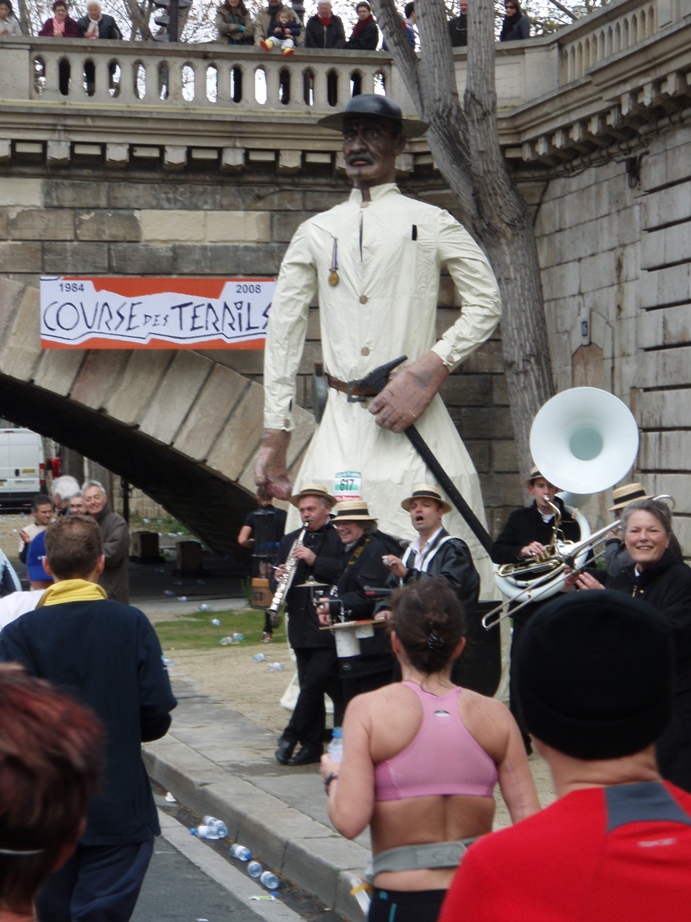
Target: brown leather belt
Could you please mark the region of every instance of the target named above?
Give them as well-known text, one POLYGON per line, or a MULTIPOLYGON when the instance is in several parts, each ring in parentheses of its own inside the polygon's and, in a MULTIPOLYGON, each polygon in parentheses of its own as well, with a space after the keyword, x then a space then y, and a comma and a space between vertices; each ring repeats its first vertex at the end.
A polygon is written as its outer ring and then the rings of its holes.
POLYGON ((349 398, 356 397, 356 398, 371 397, 376 396, 378 392, 374 387, 362 387, 358 384, 354 382, 345 382, 326 373, 325 375, 329 387, 343 393, 347 394, 349 398))

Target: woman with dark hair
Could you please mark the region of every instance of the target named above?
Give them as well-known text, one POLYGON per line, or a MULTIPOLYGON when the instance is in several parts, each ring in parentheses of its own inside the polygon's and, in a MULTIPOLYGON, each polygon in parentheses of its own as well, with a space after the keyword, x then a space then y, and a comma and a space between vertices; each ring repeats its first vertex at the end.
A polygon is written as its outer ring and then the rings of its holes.
POLYGON ((505 0, 505 15, 500 36, 500 42, 528 39, 530 36, 530 20, 523 12, 520 5, 520 0, 505 0))
POLYGON ((52 4, 53 16, 44 22, 43 26, 39 32, 39 36, 51 37, 80 38, 80 33, 77 22, 70 17, 68 13, 66 0, 57 0, 52 4))
MULTIPOLYGON (((657 610, 668 623, 673 633, 676 661, 676 686, 673 719, 656 746, 661 776, 687 791, 691 791, 691 568, 683 562, 680 546, 674 533, 670 507, 660 499, 646 498, 629 503, 621 513, 621 533, 633 563, 621 569, 618 574, 607 581, 607 588, 641 598, 657 610)), ((592 573, 584 572, 574 579, 578 589, 603 589, 603 585, 592 573)))
POLYGON ((19 36, 22 34, 20 25, 14 14, 11 0, 0 0, 0 37, 7 36, 19 36))
POLYGON ((74 850, 85 826, 89 801, 97 791, 101 769, 102 728, 94 714, 67 694, 54 690, 48 683, 28 676, 16 665, 0 665, 0 918, 5 922, 28 922, 35 919, 34 898, 48 876, 65 862, 74 850))
MULTIPOLYGON (((55 0, 52 6, 53 17, 45 21, 38 36, 64 38, 80 38, 80 32, 77 22, 68 15, 66 0, 55 0)), ((58 64, 58 82, 60 94, 66 97, 69 93, 71 70, 69 62, 63 58, 58 64)))
POLYGON ((376 50, 379 39, 379 30, 373 17, 369 3, 364 0, 360 0, 356 6, 356 13, 358 18, 350 37, 345 46, 348 50, 376 50))
POLYGON ((245 5, 244 0, 225 0, 217 7, 216 20, 216 26, 218 34, 217 42, 225 44, 234 45, 252 45, 254 37, 254 23, 250 14, 245 5))
POLYGON ((465 622, 457 596, 442 579, 432 578, 405 586, 392 596, 391 645, 401 667, 402 681, 353 698, 347 708, 343 728, 343 761, 338 763, 323 755, 321 771, 327 791, 329 816, 336 829, 349 840, 370 826, 373 860, 370 878, 374 886, 369 915, 371 922, 395 918, 395 922, 433 922, 468 843, 491 830, 495 810, 494 787, 497 781, 514 823, 538 811, 540 807, 519 730, 507 708, 498 701, 455 686, 450 679, 450 668, 465 646, 465 622))

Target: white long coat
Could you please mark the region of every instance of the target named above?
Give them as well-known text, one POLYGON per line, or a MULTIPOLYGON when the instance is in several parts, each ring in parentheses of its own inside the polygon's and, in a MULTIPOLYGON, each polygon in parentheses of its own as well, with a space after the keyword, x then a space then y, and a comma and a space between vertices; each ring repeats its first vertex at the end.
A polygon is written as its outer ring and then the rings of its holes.
MULTIPOLYGON (((304 222, 297 230, 283 260, 268 325, 265 359, 265 427, 291 430, 295 380, 306 336, 309 306, 318 292, 324 369, 342 382, 362 378, 371 370, 404 354, 410 363, 433 348, 450 367, 455 367, 491 335, 500 320, 501 306, 497 284, 486 257, 463 227, 446 210, 402 196, 396 185, 386 184, 371 189, 372 203, 363 205, 360 192, 354 189, 348 201, 304 222), (441 265, 445 265, 462 299, 462 314, 437 342, 435 330, 441 265), (337 264, 338 284, 331 287, 328 275, 337 264)), ((324 417, 309 446, 296 485, 315 481, 333 490, 336 475, 347 470, 361 476, 360 491, 384 531, 399 535, 413 536, 408 515, 399 505, 417 484, 435 481, 404 435, 381 430, 363 404, 347 402, 346 395, 331 389, 324 417)), ((484 510, 477 472, 439 395, 416 423, 419 431, 480 520, 484 522, 484 510)), ((494 596, 491 565, 484 550, 455 509, 444 518, 446 530, 467 540, 483 582, 483 597, 494 596)))

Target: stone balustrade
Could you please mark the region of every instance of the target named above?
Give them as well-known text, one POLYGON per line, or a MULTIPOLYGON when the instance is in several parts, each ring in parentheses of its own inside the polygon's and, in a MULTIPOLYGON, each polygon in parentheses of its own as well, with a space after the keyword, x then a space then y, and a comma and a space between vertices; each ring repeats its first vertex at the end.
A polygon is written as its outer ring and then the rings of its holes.
MULTIPOLYGON (((302 49, 290 58, 260 50, 212 43, 197 45, 21 38, 0 40, 0 110, 12 116, 0 130, 0 159, 10 159, 17 151, 62 163, 76 152, 98 156, 97 144, 108 162, 120 165, 133 157, 157 157, 163 149, 168 169, 184 168, 193 149, 198 159, 218 160, 223 169, 242 168, 248 150, 257 161, 279 156, 295 170, 300 150, 335 160, 338 144, 314 126, 321 116, 343 106, 354 92, 387 91, 411 115, 415 110, 389 54, 382 52, 364 53, 302 49), (63 113, 75 111, 106 113, 119 121, 117 132, 107 129, 94 117, 72 123, 76 133, 72 141, 63 140, 63 113), (229 116, 238 131, 229 142, 226 129, 229 116)), ((644 125, 687 105, 691 80, 691 11, 686 0, 615 0, 608 7, 549 36, 496 45, 496 81, 500 139, 506 154, 516 165, 538 163, 553 167, 629 139, 644 125)), ((423 138, 411 145, 412 167, 431 164, 423 138)), ((454 53, 459 94, 466 88, 466 51, 454 53)))

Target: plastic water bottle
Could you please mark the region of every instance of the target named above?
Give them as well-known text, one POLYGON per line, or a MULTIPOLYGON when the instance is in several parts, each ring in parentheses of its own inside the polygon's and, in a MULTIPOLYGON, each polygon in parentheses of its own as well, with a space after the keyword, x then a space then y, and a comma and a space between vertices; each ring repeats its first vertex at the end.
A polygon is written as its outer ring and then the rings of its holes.
POLYGON ((277 876, 270 871, 266 870, 260 875, 260 883, 269 890, 274 890, 278 889, 280 884, 277 876))
MULTIPOLYGON (((213 620, 212 618, 210 623, 214 626, 220 626, 221 624, 221 620, 214 618, 213 620)), ((210 606, 205 606, 207 607, 201 610, 208 610, 210 606)))
POLYGON ((202 839, 215 840, 225 838, 228 834, 228 830, 226 824, 214 817, 210 816, 205 816, 202 823, 196 829, 192 829, 191 833, 202 839))
POLYGON ((274 662, 267 665, 267 671, 282 671, 287 667, 283 664, 278 662, 274 662))
POLYGON ((342 727, 334 727, 332 733, 332 739, 327 749, 329 757, 335 762, 341 762, 343 757, 342 727))
POLYGON ((244 862, 250 861, 252 857, 250 850, 246 846, 236 843, 230 847, 230 853, 231 857, 244 862))
MULTIPOLYGON (((223 821, 211 816, 206 816, 202 819, 204 824, 215 830, 216 834, 215 838, 226 838, 228 835, 228 830, 227 826, 223 821)), ((213 838, 213 836, 209 836, 209 838, 213 838)))
POLYGON ((254 860, 248 864, 247 868, 247 872, 249 876, 255 879, 259 879, 263 873, 263 869, 261 864, 258 861, 254 860))
POLYGON ((267 658, 266 654, 262 653, 258 653, 252 656, 252 661, 256 663, 264 662, 267 658))
POLYGON ((245 636, 241 633, 236 632, 232 634, 232 639, 234 643, 239 643, 243 641, 245 636))
POLYGON ((211 611, 211 606, 207 603, 203 603, 198 606, 198 610, 201 612, 211 611))

